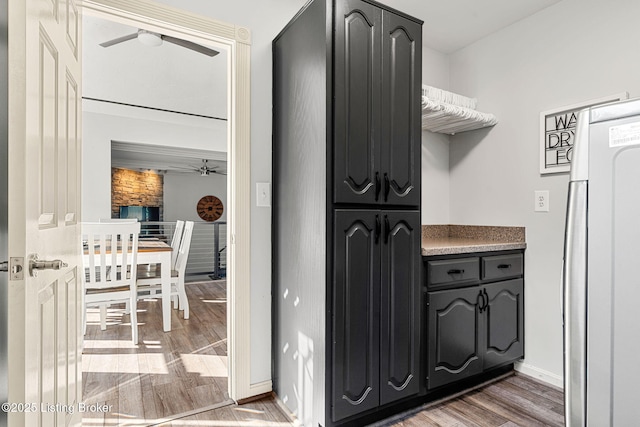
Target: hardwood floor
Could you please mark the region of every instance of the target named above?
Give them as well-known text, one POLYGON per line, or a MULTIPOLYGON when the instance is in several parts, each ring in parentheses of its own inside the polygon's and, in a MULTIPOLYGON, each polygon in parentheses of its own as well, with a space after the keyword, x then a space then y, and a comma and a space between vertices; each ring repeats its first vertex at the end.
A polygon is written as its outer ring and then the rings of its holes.
MULTIPOLYGON (((124 307, 110 308, 107 331, 100 331, 97 311, 90 312, 83 356, 83 383, 85 404, 107 405, 110 409, 107 413, 84 412, 83 426, 250 426, 281 427, 298 425, 284 413, 273 397, 238 406, 229 400, 227 392, 226 291, 225 281, 188 284, 187 289, 191 306, 191 319, 184 320, 180 311, 172 310, 172 333, 162 333, 160 300, 140 301, 138 306, 140 342, 138 346, 132 345, 129 316, 124 314, 124 307)), ((561 390, 524 375, 516 374, 449 400, 430 404, 379 422, 375 426, 430 427, 503 427, 526 426, 563 426, 563 394, 561 390)))
POLYGON ((563 391, 524 375, 515 374, 452 399, 439 403, 431 404, 377 424, 379 426, 426 427, 501 427, 530 426, 563 426, 563 391))
MULTIPOLYGON (((563 426, 563 394, 561 390, 520 374, 515 374, 467 393, 459 397, 426 405, 374 424, 375 426, 418 427, 474 427, 563 426)), ((283 413, 273 397, 240 406, 230 405, 168 422, 158 425, 175 427, 196 426, 262 426, 285 427, 297 425, 283 413)))
POLYGON ((212 281, 186 285, 190 306, 190 320, 184 320, 181 312, 172 309, 172 330, 169 334, 162 331, 161 300, 140 300, 138 304, 139 344, 135 347, 131 341, 130 317, 124 314, 124 305, 109 308, 107 329, 100 332, 98 310, 91 310, 88 315, 88 322, 83 355, 83 384, 85 404, 100 404, 109 406, 109 412, 84 412, 83 425, 92 426, 151 425, 187 413, 221 403, 230 403, 227 391, 226 291, 225 281, 212 281))

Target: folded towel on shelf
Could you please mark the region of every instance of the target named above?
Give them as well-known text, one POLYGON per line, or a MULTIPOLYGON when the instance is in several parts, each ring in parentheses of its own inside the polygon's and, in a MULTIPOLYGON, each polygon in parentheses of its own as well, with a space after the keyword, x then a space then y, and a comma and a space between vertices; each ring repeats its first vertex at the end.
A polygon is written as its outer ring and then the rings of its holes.
POLYGON ((496 117, 492 114, 479 112, 473 109, 458 106, 433 100, 423 95, 422 100, 422 128, 435 132, 451 134, 482 128, 495 125, 498 121, 496 117))
POLYGON ((441 89, 426 85, 422 85, 422 96, 426 97, 435 102, 439 102, 458 106, 474 110, 476 109, 477 99, 468 97, 441 89))

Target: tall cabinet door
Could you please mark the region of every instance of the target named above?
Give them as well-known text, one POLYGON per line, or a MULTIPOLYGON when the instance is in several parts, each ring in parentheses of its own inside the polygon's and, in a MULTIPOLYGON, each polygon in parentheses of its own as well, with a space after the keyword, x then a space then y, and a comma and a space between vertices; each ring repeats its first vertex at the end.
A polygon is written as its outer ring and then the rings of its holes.
POLYGON ((374 203, 379 200, 381 189, 381 180, 379 164, 380 145, 380 113, 381 96, 379 85, 381 78, 381 44, 382 14, 381 10, 364 1, 356 0, 336 0, 335 19, 334 136, 334 202, 339 203, 374 203))
POLYGON ((523 279, 516 279, 489 284, 483 287, 487 301, 486 318, 486 335, 485 339, 486 347, 484 358, 484 369, 510 362, 524 355, 524 306, 523 302, 524 294, 523 279))
POLYGON ((334 421, 377 407, 379 403, 379 312, 380 262, 380 238, 381 220, 379 211, 353 210, 336 210, 335 217, 334 248, 333 327, 332 369, 333 383, 332 395, 333 405, 332 417, 334 421))
POLYGON ((420 270, 420 260, 421 224, 419 211, 382 211, 381 284, 380 307, 380 401, 381 405, 418 393, 419 389, 420 330, 420 303, 421 299, 420 270))
POLYGON ((382 178, 382 200, 388 204, 414 206, 420 206, 421 154, 421 88, 422 28, 419 24, 389 12, 384 11, 383 16, 383 31, 382 46, 383 68, 381 170, 382 178))

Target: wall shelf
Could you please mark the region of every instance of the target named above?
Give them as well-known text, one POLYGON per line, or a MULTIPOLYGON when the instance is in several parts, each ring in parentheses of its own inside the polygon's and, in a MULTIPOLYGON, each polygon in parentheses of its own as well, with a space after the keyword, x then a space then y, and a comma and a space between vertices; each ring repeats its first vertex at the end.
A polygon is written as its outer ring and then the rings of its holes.
POLYGON ((439 89, 427 86, 423 86, 422 95, 422 129, 434 132, 443 133, 452 135, 461 132, 493 126, 499 121, 493 114, 480 112, 475 110, 476 100, 439 89))

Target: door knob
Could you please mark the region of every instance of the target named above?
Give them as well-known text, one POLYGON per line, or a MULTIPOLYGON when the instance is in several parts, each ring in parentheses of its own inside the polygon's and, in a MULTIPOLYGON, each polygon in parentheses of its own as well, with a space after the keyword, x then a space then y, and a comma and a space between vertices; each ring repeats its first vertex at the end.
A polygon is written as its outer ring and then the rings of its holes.
POLYGON ((39 260, 38 256, 39 255, 35 254, 30 257, 29 262, 29 272, 30 276, 34 277, 37 275, 37 271, 42 270, 59 270, 64 267, 68 267, 68 264, 59 259, 50 261, 43 260, 39 260))

